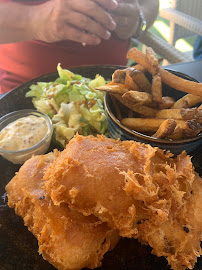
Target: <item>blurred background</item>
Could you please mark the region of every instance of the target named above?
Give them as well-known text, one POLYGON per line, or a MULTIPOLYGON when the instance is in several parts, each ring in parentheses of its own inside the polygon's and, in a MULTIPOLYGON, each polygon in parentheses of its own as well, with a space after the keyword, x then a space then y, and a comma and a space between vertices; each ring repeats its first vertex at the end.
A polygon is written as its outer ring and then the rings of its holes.
POLYGON ((137 47, 144 52, 147 46, 152 47, 155 51, 159 57, 165 58, 161 65, 173 64, 175 63, 193 61, 193 53, 194 43, 197 37, 202 35, 202 0, 160 0, 159 14, 156 20, 151 28, 142 36, 136 40, 132 38, 131 46, 137 47))
MULTIPOLYGON (((151 32, 162 38, 167 41, 169 41, 170 25, 170 21, 159 16, 158 16, 156 21, 151 29, 151 32)), ((189 36, 184 38, 179 38, 181 39, 177 40, 175 46, 179 51, 188 53, 188 54, 192 56, 194 42, 196 38, 197 35, 193 33, 193 36, 189 36)), ((172 4, 172 0, 160 0, 160 10, 166 8, 171 8, 172 4)))

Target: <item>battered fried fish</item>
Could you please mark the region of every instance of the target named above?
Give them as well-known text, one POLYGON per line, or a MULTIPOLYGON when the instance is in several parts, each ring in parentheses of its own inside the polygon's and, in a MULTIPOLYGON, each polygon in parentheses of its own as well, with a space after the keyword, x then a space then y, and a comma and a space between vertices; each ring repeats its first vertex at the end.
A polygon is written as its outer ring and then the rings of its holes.
POLYGON ((42 180, 44 172, 59 153, 55 151, 55 154, 51 153, 43 156, 37 156, 33 157, 24 164, 16 175, 9 183, 6 187, 8 195, 8 206, 15 208, 16 214, 20 215, 24 220, 25 224, 28 228, 37 238, 39 246, 39 251, 45 259, 59 269, 67 270, 80 269, 86 267, 93 269, 101 265, 101 260, 106 252, 114 247, 118 241, 119 237, 117 232, 109 228, 106 223, 99 221, 96 217, 91 215, 87 217, 69 208, 67 204, 54 205, 50 198, 42 187, 42 180))
POLYGON ((202 180, 195 172, 189 156, 184 152, 176 158, 160 149, 132 141, 117 141, 100 136, 96 138, 92 136, 84 137, 78 135, 70 141, 65 150, 52 163, 44 175, 45 187, 55 205, 59 206, 65 204, 87 216, 94 215, 114 229, 118 229, 121 236, 138 238, 141 243, 150 245, 157 256, 165 256, 173 269, 178 270, 192 269, 198 257, 202 254, 200 244, 202 237, 202 180))

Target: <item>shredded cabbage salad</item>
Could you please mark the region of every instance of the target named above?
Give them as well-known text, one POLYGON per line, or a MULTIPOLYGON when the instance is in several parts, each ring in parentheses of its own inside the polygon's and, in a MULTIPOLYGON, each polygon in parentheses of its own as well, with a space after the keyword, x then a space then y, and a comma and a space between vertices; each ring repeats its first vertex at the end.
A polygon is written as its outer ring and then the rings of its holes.
POLYGON ((82 135, 86 136, 92 134, 92 135, 101 134, 108 136, 108 132, 107 121, 104 106, 104 93, 95 89, 96 87, 106 85, 105 79, 102 76, 96 75, 96 78, 92 80, 73 73, 66 69, 62 69, 60 64, 58 64, 57 69, 59 76, 54 82, 38 82, 37 84, 31 85, 30 90, 26 93, 26 97, 31 97, 35 108, 39 111, 48 115, 52 120, 54 130, 53 137, 53 141, 65 147, 69 141, 77 132, 82 135))

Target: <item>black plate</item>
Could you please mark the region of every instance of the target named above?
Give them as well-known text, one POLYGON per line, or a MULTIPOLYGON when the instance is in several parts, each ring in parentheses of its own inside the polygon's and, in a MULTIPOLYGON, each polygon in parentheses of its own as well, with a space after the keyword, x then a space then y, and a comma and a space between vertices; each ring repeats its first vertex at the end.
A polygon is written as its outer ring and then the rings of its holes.
MULTIPOLYGON (((5 193, 5 186, 19 169, 20 165, 14 165, 0 157, 0 240, 0 270, 51 270, 56 269, 41 257, 38 253, 38 248, 37 241, 33 235, 25 227, 21 218, 16 216, 13 209, 8 208, 5 193)), ((165 258, 159 258, 151 254, 151 250, 149 247, 141 246, 136 240, 122 239, 114 250, 106 254, 103 260, 103 266, 98 269, 123 270, 168 270, 170 269, 165 258)), ((58 76, 57 72, 42 76, 30 81, 11 91, 0 100, 0 117, 14 110, 33 108, 31 98, 25 98, 25 94, 29 89, 30 85, 40 81, 44 81, 46 82, 55 80, 58 76)), ((97 73, 103 76, 107 79, 111 79, 111 76, 114 71, 119 68, 124 68, 119 66, 89 66, 85 67, 80 67, 70 68, 71 71, 86 77, 94 78, 97 73)), ((202 147, 192 153, 194 166, 200 175, 202 175, 201 158, 202 147)), ((202 258, 200 258, 197 263, 195 269, 196 270, 202 269, 202 258)))

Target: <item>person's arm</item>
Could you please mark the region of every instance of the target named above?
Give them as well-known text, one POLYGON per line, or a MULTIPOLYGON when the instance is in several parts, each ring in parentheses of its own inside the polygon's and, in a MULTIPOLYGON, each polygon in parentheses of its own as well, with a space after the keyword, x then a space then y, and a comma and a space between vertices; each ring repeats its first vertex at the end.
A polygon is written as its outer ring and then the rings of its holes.
POLYGON ((114 10, 117 6, 116 0, 81 0, 77 1, 73 0, 51 0, 38 5, 25 5, 20 3, 10 2, 0 3, 0 44, 31 40, 39 40, 47 42, 55 42, 65 40, 73 40, 82 43, 95 45, 100 43, 102 39, 109 39, 111 35, 110 31, 115 29, 116 25, 111 16, 106 10, 114 10))
POLYGON ((156 18, 158 14, 159 8, 159 0, 119 0, 118 6, 119 7, 112 12, 112 16, 114 19, 117 25, 116 29, 114 31, 120 39, 126 40, 128 39, 137 33, 139 25, 140 13, 140 9, 141 9, 144 15, 147 25, 147 29, 151 27, 156 18))
POLYGON ((32 7, 31 6, 23 5, 17 3, 10 1, 12 2, 8 2, 0 3, 0 30, 1 28, 0 35, 0 44, 9 43, 13 42, 29 40, 33 39, 33 35, 32 31, 30 31, 31 26, 30 21, 30 11, 32 7))

